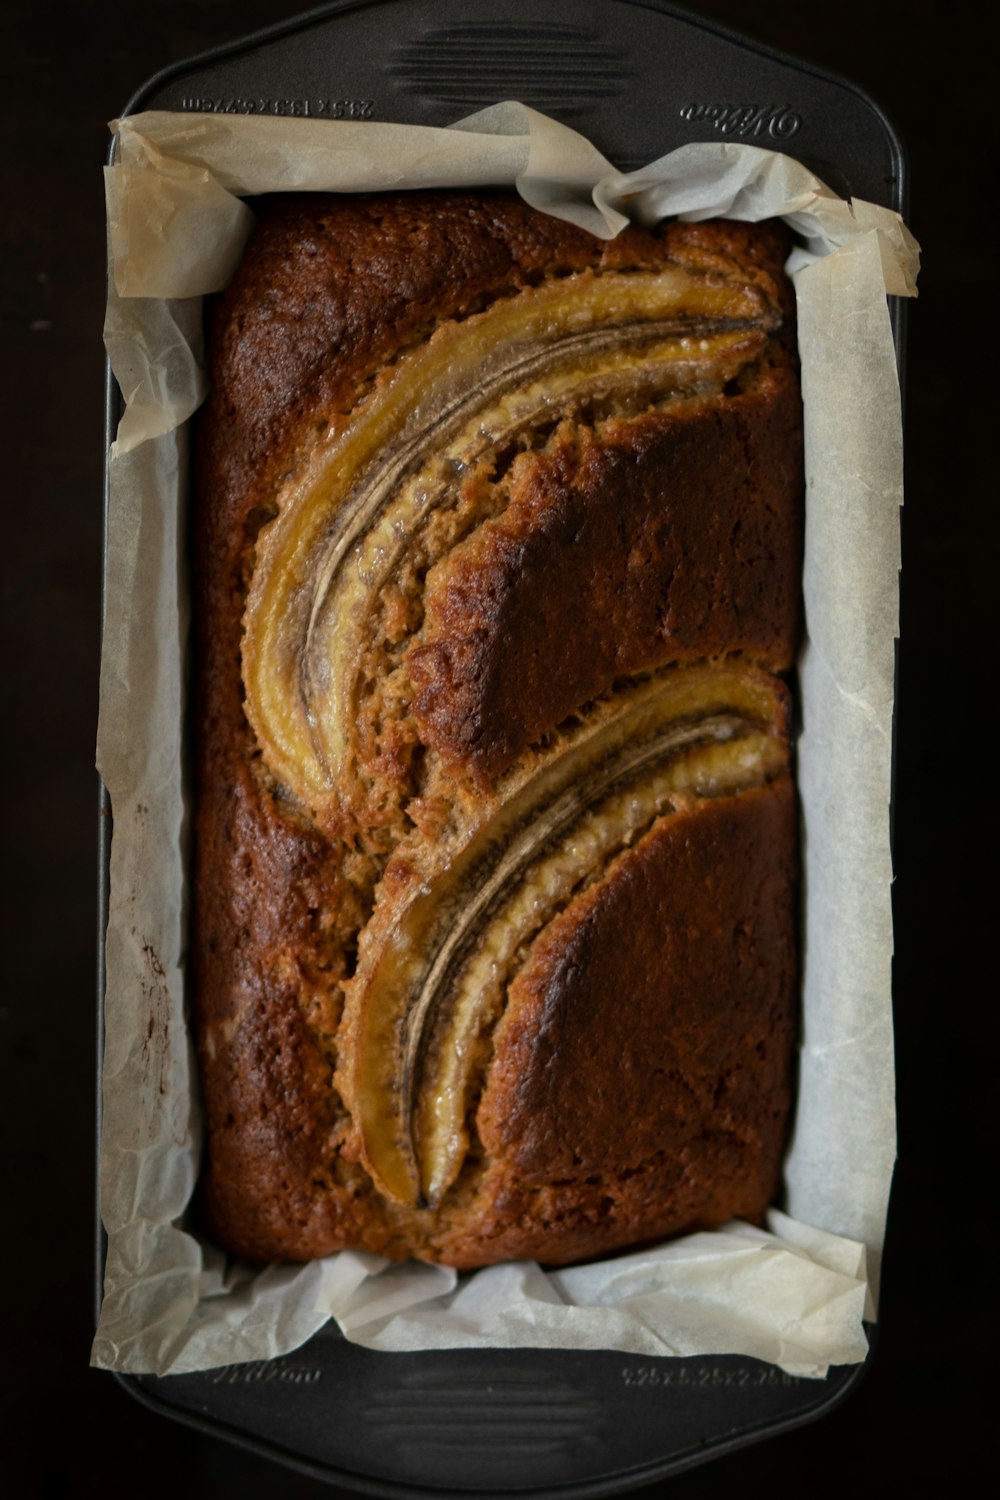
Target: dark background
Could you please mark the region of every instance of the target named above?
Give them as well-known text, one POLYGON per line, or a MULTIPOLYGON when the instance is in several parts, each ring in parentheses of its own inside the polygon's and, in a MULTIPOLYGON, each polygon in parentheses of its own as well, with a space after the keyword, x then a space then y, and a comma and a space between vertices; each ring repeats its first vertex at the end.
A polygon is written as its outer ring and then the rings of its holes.
MULTIPOLYGON (((108 1375, 87 1369, 92 1324, 96 786, 93 768, 100 620, 104 239, 101 170, 107 147, 106 123, 154 71, 306 9, 290 0, 154 0, 114 11, 7 0, 3 14, 13 23, 0 102, 5 124, 2 300, 5 490, 6 822, 6 982, 0 1008, 3 1067, 3 1176, 9 1208, 5 1244, 4 1468, 18 1497, 88 1496, 119 1488, 146 1496, 322 1497, 335 1491, 144 1411, 108 1375)), ((982 934, 996 926, 985 877, 993 845, 991 735, 982 738, 989 624, 995 613, 995 426, 986 313, 995 242, 975 196, 996 170, 989 7, 963 2, 848 0, 834 7, 773 0, 703 0, 689 9, 856 81, 882 104, 909 147, 912 227, 925 249, 920 301, 911 308, 907 416, 908 471, 897 731, 895 990, 901 1148, 886 1252, 880 1346, 861 1390, 825 1421, 640 1492, 677 1498, 800 1483, 814 1496, 955 1483, 989 1448, 986 1259, 974 1250, 990 1195, 987 1147, 995 1069, 984 1038, 993 974, 981 975, 982 934)))

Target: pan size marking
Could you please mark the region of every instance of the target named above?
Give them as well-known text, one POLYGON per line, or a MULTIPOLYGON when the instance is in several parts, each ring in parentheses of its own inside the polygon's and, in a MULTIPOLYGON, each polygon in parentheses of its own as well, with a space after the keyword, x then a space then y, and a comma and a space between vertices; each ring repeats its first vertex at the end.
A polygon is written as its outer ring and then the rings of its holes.
POLYGON ((802 1383, 803 1377, 796 1377, 776 1367, 725 1369, 709 1367, 670 1369, 623 1366, 619 1372, 622 1383, 627 1387, 720 1388, 742 1387, 753 1388, 769 1386, 794 1386, 802 1383))
POLYGON ((252 114, 339 119, 373 119, 375 101, 371 99, 233 97, 211 98, 182 98, 180 109, 191 112, 252 114))

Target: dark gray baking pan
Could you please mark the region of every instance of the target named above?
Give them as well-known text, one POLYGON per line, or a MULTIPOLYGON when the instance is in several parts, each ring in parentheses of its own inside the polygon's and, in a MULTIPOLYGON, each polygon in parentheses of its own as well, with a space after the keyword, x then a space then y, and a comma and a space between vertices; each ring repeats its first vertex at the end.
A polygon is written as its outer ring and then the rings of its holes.
MULTIPOLYGON (((517 98, 581 130, 619 169, 633 169, 688 141, 728 138, 794 154, 841 194, 906 209, 902 145, 876 104, 851 85, 654 0, 498 0, 488 13, 466 0, 339 0, 318 10, 157 75, 131 98, 123 114, 148 109, 278 114, 444 125, 500 99, 517 98)), ((834 1368, 824 1381, 792 1378, 774 1367, 739 1357, 662 1359, 564 1351, 373 1353, 345 1341, 331 1324, 292 1356, 182 1377, 118 1377, 141 1402, 167 1415, 364 1494, 402 1497, 535 1496, 555 1500, 616 1494, 823 1415, 848 1394, 866 1367, 834 1368)), ((119 418, 117 389, 108 374, 108 440, 119 418)), ((102 867, 102 950, 107 886, 107 848, 102 867)), ((892 309, 899 348, 903 309, 892 309)))

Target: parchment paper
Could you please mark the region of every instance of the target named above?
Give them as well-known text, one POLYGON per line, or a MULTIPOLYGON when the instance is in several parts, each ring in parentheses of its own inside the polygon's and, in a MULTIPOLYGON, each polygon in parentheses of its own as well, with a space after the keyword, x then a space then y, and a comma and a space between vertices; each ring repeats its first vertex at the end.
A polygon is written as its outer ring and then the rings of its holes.
POLYGON ((648 1354, 742 1353, 773 1361, 796 1376, 866 1357, 862 1315, 872 1313, 895 1145, 890 994, 891 933, 888 811, 902 465, 899 396, 885 294, 914 295, 918 249, 896 214, 864 203, 843 203, 792 159, 732 142, 688 145, 635 174, 621 175, 580 135, 511 102, 444 129, 292 119, 151 113, 118 123, 118 161, 107 173, 111 267, 106 345, 128 404, 111 457, 108 581, 97 759, 114 804, 100 1197, 109 1240, 104 1300, 92 1362, 128 1372, 179 1373, 288 1353, 333 1315, 348 1338, 381 1350, 487 1346, 596 1348, 648 1354), (546 1275, 533 1265, 500 1266, 468 1276, 425 1265, 396 1266, 350 1251, 304 1267, 248 1268, 228 1261, 184 1226, 198 1165, 199 1121, 184 993, 186 811, 182 773, 186 599, 181 545, 186 488, 185 422, 202 398, 200 297, 225 286, 253 220, 241 197, 266 191, 511 184, 531 203, 608 239, 631 217, 785 217, 804 242, 791 259, 799 305, 808 485, 804 582, 808 638, 800 666, 804 730, 799 749, 806 874, 804 1028, 796 1125, 786 1164, 786 1213, 772 1212, 767 1233, 740 1223, 606 1262, 546 1275))

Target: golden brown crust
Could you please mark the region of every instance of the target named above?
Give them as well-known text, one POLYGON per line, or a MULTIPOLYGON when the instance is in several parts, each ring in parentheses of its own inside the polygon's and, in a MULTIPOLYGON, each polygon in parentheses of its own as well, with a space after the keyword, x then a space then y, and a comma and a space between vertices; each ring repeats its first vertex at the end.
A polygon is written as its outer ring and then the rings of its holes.
MULTIPOLYGON (((787 315, 781 232, 735 225, 673 225, 603 244, 502 194, 407 194, 388 197, 280 200, 268 207, 242 267, 216 310, 211 357, 212 395, 198 433, 194 561, 196 746, 192 958, 207 1139, 200 1203, 212 1236, 248 1259, 306 1259, 350 1244, 398 1257, 411 1253, 465 1267, 526 1254, 559 1263, 736 1213, 759 1216, 774 1190, 784 1126, 793 1002, 793 810, 787 786, 665 817, 538 940, 513 983, 462 1176, 436 1212, 385 1200, 362 1165, 353 1124, 334 1086, 345 988, 390 850, 383 835, 344 841, 320 829, 268 771, 244 714, 240 666, 243 612, 258 530, 276 511, 281 483, 306 459, 319 428, 339 421, 386 364, 445 322, 546 279, 594 267, 616 270, 683 264, 712 279, 741 274, 787 315), (681 1041, 651 1046, 650 1014, 668 991, 704 1021, 714 1002, 697 996, 691 974, 715 963, 748 983, 747 1015, 731 1028, 714 1012, 716 1077, 699 1073, 697 1139, 684 1146, 677 1123, 692 1060, 661 1097, 658 1081, 681 1041), (619 1160, 623 1087, 597 1085, 619 1038, 597 976, 614 971, 620 931, 633 957, 632 1043, 650 1062, 633 1091, 650 1100, 619 1160), (711 861, 724 844, 734 852, 720 901, 728 924, 721 949, 689 937, 707 903, 711 861), (659 968, 660 913, 690 876, 689 921, 659 968), (742 1074, 734 1060, 768 1035, 769 1057, 742 1074), (577 995, 595 1046, 567 1023, 570 995, 577 995), (550 1093, 539 1082, 543 1056, 558 1037, 550 1093), (589 957, 565 979, 582 943, 589 957)), ((782 339, 728 401, 586 426, 515 471, 507 510, 473 529, 430 578, 423 627, 410 651, 415 714, 385 731, 416 794, 406 817, 435 837, 454 765, 473 776, 460 787, 464 805, 565 718, 624 675, 664 663, 737 651, 775 668, 792 659, 798 614, 800 444, 797 389, 782 339), (712 560, 738 539, 720 590, 712 560), (672 499, 696 487, 700 509, 672 499)))

